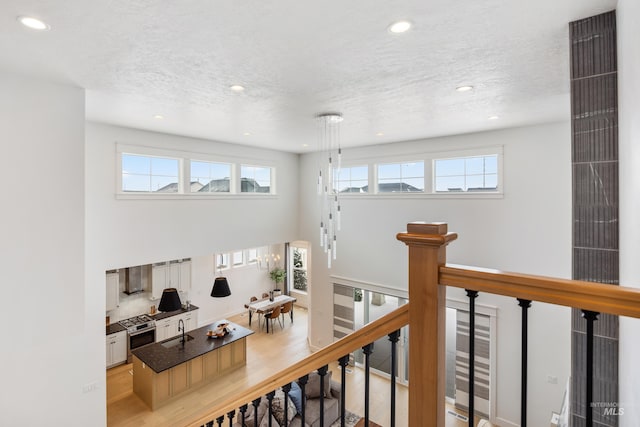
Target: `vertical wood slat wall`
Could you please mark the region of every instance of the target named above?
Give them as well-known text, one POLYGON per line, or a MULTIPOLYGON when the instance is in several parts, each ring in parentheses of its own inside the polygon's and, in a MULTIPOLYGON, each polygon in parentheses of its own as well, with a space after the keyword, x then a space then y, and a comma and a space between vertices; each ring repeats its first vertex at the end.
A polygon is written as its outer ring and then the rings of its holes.
MULTIPOLYGON (((614 11, 570 23, 571 61, 572 162, 573 200, 573 279, 619 285, 619 255, 618 232, 619 205, 618 200, 618 134, 616 24, 614 11)), ((618 317, 600 314, 594 326, 594 402, 618 403, 618 317)), ((580 310, 572 310, 572 360, 571 425, 577 427, 585 425, 586 367, 586 321, 582 319, 580 310)), ((617 416, 605 416, 602 408, 594 407, 593 416, 595 426, 618 426, 617 416)))

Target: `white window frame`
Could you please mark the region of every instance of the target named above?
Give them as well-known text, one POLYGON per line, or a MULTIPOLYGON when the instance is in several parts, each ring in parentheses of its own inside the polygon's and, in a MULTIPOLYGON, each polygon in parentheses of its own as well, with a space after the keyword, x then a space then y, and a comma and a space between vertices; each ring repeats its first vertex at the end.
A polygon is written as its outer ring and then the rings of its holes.
POLYGON ((431 198, 446 199, 456 198, 467 199, 499 199, 504 198, 504 175, 503 171, 504 145, 499 145, 462 148, 453 150, 437 150, 426 152, 406 153, 402 155, 394 156, 381 155, 373 157, 343 159, 343 163, 349 165, 362 165, 367 164, 369 168, 369 193, 340 193, 340 198, 344 199, 355 198, 372 198, 383 199, 392 198, 415 199, 427 199, 431 198), (433 192, 434 175, 433 164, 435 159, 468 157, 488 156, 486 155, 498 155, 497 174, 497 191, 490 191, 486 192, 476 191, 469 192, 465 191, 459 192, 433 192), (385 192, 381 193, 377 191, 377 164, 409 163, 413 161, 424 161, 424 192, 385 192), (371 190, 375 186, 375 193, 371 190))
POLYGON ((247 250, 246 259, 246 264, 256 264, 258 261, 258 249, 256 248, 252 248, 247 250))
POLYGON ((277 165, 273 162, 268 160, 259 160, 246 157, 220 156, 211 154, 177 150, 170 150, 161 148, 139 145, 133 145, 115 142, 116 152, 115 171, 116 179, 115 198, 124 200, 139 199, 151 200, 156 199, 231 199, 276 198, 277 165), (149 192, 138 192, 122 191, 122 153, 146 157, 159 157, 177 159, 179 163, 178 192, 167 193, 149 192), (190 172, 191 160, 205 162, 231 164, 231 173, 230 192, 191 192, 190 187, 191 179, 190 172), (240 193, 240 175, 241 165, 267 168, 270 170, 271 184, 269 193, 240 193))
POLYGON ((217 254, 216 255, 216 264, 215 269, 220 271, 229 269, 230 267, 230 254, 228 253, 219 253, 217 254))
POLYGON ((275 184, 276 180, 275 177, 276 171, 274 167, 269 165, 252 163, 246 162, 240 162, 238 166, 238 171, 237 190, 238 194, 248 195, 263 196, 273 195, 276 194, 275 184), (270 175, 270 184, 268 193, 250 192, 243 192, 241 187, 242 183, 242 167, 256 168, 260 168, 269 169, 270 175))
MULTIPOLYGON (((423 158, 417 157, 413 157, 398 161, 382 161, 375 163, 374 168, 374 180, 373 185, 375 189, 375 194, 379 194, 384 195, 391 194, 395 195, 400 194, 421 194, 428 193, 427 190, 425 177, 427 176, 427 162, 423 158), (423 165, 423 174, 422 178, 423 182, 423 188, 421 191, 403 192, 402 191, 396 192, 379 192, 379 166, 384 165, 399 165, 411 163, 417 163, 422 161, 423 165)), ((370 190, 372 187, 370 184, 369 186, 370 190)), ((403 177, 398 177, 401 179, 403 177)))
POLYGON ((245 264, 245 260, 244 251, 240 250, 241 251, 236 251, 232 252, 231 257, 231 261, 232 265, 234 268, 244 266, 245 264), (236 260, 238 255, 239 255, 240 259, 240 261, 236 260))
POLYGON ((167 150, 149 149, 139 150, 133 147, 129 149, 123 146, 117 152, 116 162, 117 164, 117 194, 140 196, 155 195, 169 196, 179 194, 184 194, 184 185, 183 178, 184 174, 183 170, 184 168, 183 159, 175 153, 167 150), (123 191, 123 155, 129 155, 131 156, 163 158, 168 159, 177 160, 178 164, 178 174, 177 178, 178 182, 178 191, 174 193, 160 193, 152 191, 123 191))
MULTIPOLYGON (((366 192, 350 193, 338 193, 340 196, 348 194, 351 195, 360 195, 371 194, 372 187, 370 183, 371 165, 363 162, 363 163, 342 165, 341 170, 346 169, 350 169, 360 167, 367 167, 367 185, 368 189, 366 192)), ((334 181, 337 183, 341 182, 336 179, 334 181)), ((353 182, 350 178, 349 183, 353 182)), ((337 187, 335 191, 338 191, 337 187)))
POLYGON ((217 195, 234 194, 236 189, 235 179, 236 181, 235 172, 235 164, 227 161, 198 158, 193 157, 186 159, 188 163, 184 163, 188 166, 186 173, 188 176, 187 182, 188 182, 188 194, 209 195, 217 195), (229 192, 192 192, 190 188, 191 183, 192 179, 191 172, 191 162, 212 163, 224 165, 228 165, 230 167, 229 176, 229 192))
POLYGON ((486 188, 482 190, 473 190, 473 192, 482 192, 489 193, 499 192, 498 179, 499 174, 497 165, 498 161, 498 154, 487 154, 485 155, 479 155, 460 157, 442 158, 432 159, 432 172, 433 176, 432 187, 432 192, 435 193, 470 192, 467 182, 468 178, 474 176, 482 176, 483 180, 487 175, 494 175, 485 173, 479 174, 468 174, 466 168, 466 160, 471 159, 484 159, 490 157, 496 157, 496 188, 492 189, 486 188), (439 161, 465 161, 465 169, 462 175, 458 175, 442 176, 438 177, 436 163, 439 161), (438 178, 446 178, 452 176, 462 178, 465 183, 466 189, 454 190, 437 190, 438 178))

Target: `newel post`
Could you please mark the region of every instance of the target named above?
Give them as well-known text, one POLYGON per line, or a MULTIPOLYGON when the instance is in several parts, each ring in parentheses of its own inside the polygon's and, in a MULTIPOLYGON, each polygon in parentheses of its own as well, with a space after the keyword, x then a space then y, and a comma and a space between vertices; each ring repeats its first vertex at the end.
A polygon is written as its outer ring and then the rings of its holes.
POLYGON ((445 401, 445 362, 446 286, 439 286, 439 266, 446 264, 446 245, 457 238, 457 234, 448 232, 447 223, 421 223, 415 222, 407 224, 407 232, 397 234, 397 239, 405 243, 409 249, 409 329, 409 425, 413 427, 443 427, 445 423, 444 405, 445 401))

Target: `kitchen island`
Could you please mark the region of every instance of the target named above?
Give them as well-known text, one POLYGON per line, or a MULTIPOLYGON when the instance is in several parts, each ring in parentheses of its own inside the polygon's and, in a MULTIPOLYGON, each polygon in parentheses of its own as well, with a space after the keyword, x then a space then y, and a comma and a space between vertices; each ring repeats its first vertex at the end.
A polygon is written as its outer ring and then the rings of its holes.
POLYGON ((252 330, 242 327, 223 319, 214 323, 191 331, 186 334, 184 345, 181 341, 181 335, 156 343, 150 344, 132 351, 133 359, 133 392, 153 410, 205 384, 230 371, 246 364, 246 337, 253 334, 252 330), (229 333, 223 337, 211 338, 207 336, 207 330, 215 330, 218 324, 228 323, 229 333))

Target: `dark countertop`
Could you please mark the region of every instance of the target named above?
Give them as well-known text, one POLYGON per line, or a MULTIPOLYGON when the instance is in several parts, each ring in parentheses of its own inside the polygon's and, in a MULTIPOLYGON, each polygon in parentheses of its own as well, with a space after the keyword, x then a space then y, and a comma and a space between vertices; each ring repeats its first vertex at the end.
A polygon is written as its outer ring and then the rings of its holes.
POLYGON ((178 341, 177 345, 167 348, 161 344, 180 339, 180 335, 160 342, 146 345, 132 351, 132 354, 137 357, 155 372, 159 373, 224 346, 255 333, 251 330, 240 326, 225 319, 223 319, 199 328, 186 333, 194 338, 184 343, 184 349, 178 341), (208 330, 215 329, 219 323, 229 323, 230 333, 222 338, 210 338, 206 335, 208 330))
POLYGON ((175 311, 167 312, 159 312, 153 315, 148 315, 152 318, 157 321, 160 320, 177 315, 197 310, 199 307, 196 306, 192 304, 189 309, 183 308, 180 309, 175 311))
POLYGON ((108 335, 127 330, 123 326, 116 322, 117 323, 112 323, 106 326, 106 335, 108 335))

